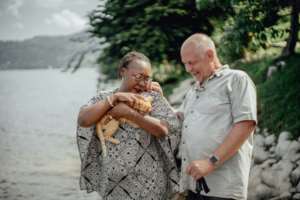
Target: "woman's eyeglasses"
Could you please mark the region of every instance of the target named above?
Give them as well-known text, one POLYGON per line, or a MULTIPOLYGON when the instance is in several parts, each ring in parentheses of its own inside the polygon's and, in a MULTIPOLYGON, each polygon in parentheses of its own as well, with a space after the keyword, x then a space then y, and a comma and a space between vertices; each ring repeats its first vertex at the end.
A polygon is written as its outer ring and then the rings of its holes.
POLYGON ((141 82, 142 81, 148 83, 152 81, 152 78, 147 76, 141 75, 143 74, 132 74, 132 76, 136 81, 141 82))

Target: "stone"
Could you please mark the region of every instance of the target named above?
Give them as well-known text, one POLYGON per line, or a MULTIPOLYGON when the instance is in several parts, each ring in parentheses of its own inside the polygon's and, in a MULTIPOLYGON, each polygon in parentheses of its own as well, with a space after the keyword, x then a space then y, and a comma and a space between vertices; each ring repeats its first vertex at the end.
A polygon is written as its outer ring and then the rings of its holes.
POLYGON ((286 62, 284 61, 280 61, 275 64, 281 69, 279 70, 283 70, 285 68, 286 64, 286 62))
POLYGON ((297 158, 298 153, 300 150, 300 143, 297 141, 291 141, 291 142, 287 151, 283 156, 283 159, 286 159, 291 161, 295 159, 296 156, 297 158))
POLYGON ((300 177, 300 166, 297 167, 297 168, 293 170, 291 174, 290 173, 291 182, 293 185, 297 185, 298 181, 299 183, 300 177))
POLYGON ((269 199, 272 200, 290 200, 291 196, 291 193, 287 192, 285 192, 276 197, 269 199))
POLYGON ((276 147, 277 146, 272 146, 269 150, 270 153, 274 153, 275 155, 276 147))
MULTIPOLYGON (((260 133, 260 129, 261 128, 257 127, 255 129, 255 134, 259 134, 260 133)), ((300 142, 300 138, 299 136, 299 140, 300 142)))
POLYGON ((293 195, 292 199, 295 200, 300 200, 300 193, 297 193, 293 195))
POLYGON ((277 194, 274 194, 274 190, 264 184, 262 184, 258 186, 256 192, 255 191, 256 195, 255 193, 256 198, 253 199, 270 199, 270 198, 275 196, 277 194))
POLYGON ((277 160, 272 158, 265 161, 265 162, 260 165, 262 169, 268 169, 272 167, 276 162, 277 164, 277 160))
POLYGON ((300 192, 300 183, 299 181, 296 187, 296 190, 299 194, 300 192))
POLYGON ((258 146, 254 146, 253 152, 253 156, 254 162, 255 164, 259 164, 263 162, 268 159, 269 154, 262 148, 264 147, 258 146))
POLYGON ((280 195, 281 194, 287 191, 292 187, 289 176, 293 169, 293 165, 291 162, 282 160, 277 163, 275 163, 272 167, 268 169, 264 169, 261 174, 262 178, 262 182, 266 184, 268 186, 276 189, 277 193, 278 191, 280 195))
POLYGON ((277 145, 276 146, 276 151, 275 149, 276 154, 280 157, 282 157, 288 152, 290 144, 291 144, 291 141, 289 141, 290 135, 290 133, 288 132, 282 132, 279 136, 277 145))
POLYGON ((255 134, 257 135, 254 135, 254 149, 256 145, 257 146, 263 147, 264 145, 264 139, 263 135, 259 134, 255 134))
MULTIPOLYGON (((300 162, 300 154, 298 153, 294 155, 291 159, 292 162, 297 163, 299 160, 300 162)), ((298 163, 298 165, 299 165, 299 164, 298 163)))
POLYGON ((277 181, 278 177, 274 176, 274 172, 271 170, 265 169, 267 170, 263 170, 261 175, 262 181, 265 184, 270 187, 276 189, 274 188, 278 188, 278 183, 277 181))
POLYGON ((278 138, 278 142, 285 141, 285 140, 289 140, 291 136, 290 132, 286 131, 282 131, 284 132, 281 132, 278 138))
POLYGON ((300 199, 300 144, 299 140, 290 140, 290 133, 286 131, 281 132, 277 141, 275 135, 271 134, 267 134, 267 130, 263 130, 261 134, 256 134, 254 138, 253 160, 249 178, 248 193, 248 200, 266 200, 264 199, 277 200, 300 199))
POLYGON ((275 145, 276 139, 275 135, 271 134, 273 135, 270 135, 266 137, 264 142, 266 146, 271 146, 275 145))
POLYGON ((267 78, 270 78, 276 71, 277 73, 277 67, 275 66, 269 66, 268 69, 267 74, 267 78))
POLYGON ((290 188, 289 192, 292 193, 296 193, 296 188, 290 188))
POLYGON ((266 128, 262 131, 264 132, 262 133, 264 137, 266 137, 270 135, 270 134, 266 128))

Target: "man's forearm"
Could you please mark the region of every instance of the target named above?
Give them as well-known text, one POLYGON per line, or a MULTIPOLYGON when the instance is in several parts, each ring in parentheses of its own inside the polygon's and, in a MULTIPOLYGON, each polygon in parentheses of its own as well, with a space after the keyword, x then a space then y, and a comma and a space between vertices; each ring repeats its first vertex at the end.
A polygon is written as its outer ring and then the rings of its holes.
POLYGON ((218 165, 220 165, 230 158, 234 155, 236 154, 236 153, 242 145, 247 139, 255 128, 255 122, 253 121, 242 121, 235 124, 234 125, 227 136, 226 137, 223 143, 215 150, 214 154, 220 158, 218 165))

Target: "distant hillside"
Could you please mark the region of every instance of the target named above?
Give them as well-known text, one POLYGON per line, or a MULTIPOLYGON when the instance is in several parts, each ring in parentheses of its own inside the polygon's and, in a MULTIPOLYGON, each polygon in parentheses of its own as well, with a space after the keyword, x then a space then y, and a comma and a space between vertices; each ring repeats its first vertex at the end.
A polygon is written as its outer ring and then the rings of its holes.
MULTIPOLYGON (((90 41, 85 38, 89 37, 88 33, 82 32, 80 33, 74 34, 66 36, 37 36, 33 38, 22 41, 0 41, 0 69, 21 69, 50 68, 65 68, 72 56, 77 52, 83 51, 90 45, 90 41)), ((96 59, 97 55, 93 56, 96 59)), ((89 56, 90 61, 91 60, 91 56, 89 56)))

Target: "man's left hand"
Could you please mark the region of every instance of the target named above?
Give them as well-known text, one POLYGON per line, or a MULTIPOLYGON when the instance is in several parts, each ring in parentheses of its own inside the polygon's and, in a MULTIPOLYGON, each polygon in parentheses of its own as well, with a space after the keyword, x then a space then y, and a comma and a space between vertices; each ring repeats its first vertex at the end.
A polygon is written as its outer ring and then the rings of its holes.
POLYGON ((215 167, 209 160, 194 160, 188 165, 186 169, 186 173, 193 177, 195 180, 199 180, 202 177, 206 176, 212 172, 214 171, 215 167))

